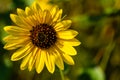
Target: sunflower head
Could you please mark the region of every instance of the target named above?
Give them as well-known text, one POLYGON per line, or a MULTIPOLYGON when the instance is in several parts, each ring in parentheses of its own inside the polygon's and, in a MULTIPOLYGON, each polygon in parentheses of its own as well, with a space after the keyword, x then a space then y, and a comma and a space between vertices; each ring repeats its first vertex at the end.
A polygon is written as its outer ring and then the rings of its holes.
POLYGON ((22 59, 22 62, 20 66, 21 70, 23 70, 27 67, 30 72, 32 69, 36 69, 37 73, 39 73, 43 70, 44 66, 46 66, 49 72, 52 73, 53 73, 55 69, 55 65, 62 70, 64 69, 64 61, 68 64, 73 65, 74 63, 73 59, 72 59, 71 55, 76 55, 77 53, 73 46, 77 46, 81 43, 74 37, 78 34, 78 32, 74 30, 68 29, 71 25, 72 21, 70 20, 64 20, 60 17, 62 17, 62 9, 60 9, 55 5, 44 8, 43 7, 39 2, 34 2, 30 7, 26 7, 25 10, 25 11, 21 9, 18 8, 17 11, 17 15, 15 14, 10 14, 10 17, 12 21, 17 25, 13 26, 8 26, 4 27, 4 30, 9 34, 8 36, 4 38, 4 40, 6 43, 4 47, 5 49, 10 50, 16 49, 16 52, 14 52, 11 58, 12 61, 16 61, 22 59))

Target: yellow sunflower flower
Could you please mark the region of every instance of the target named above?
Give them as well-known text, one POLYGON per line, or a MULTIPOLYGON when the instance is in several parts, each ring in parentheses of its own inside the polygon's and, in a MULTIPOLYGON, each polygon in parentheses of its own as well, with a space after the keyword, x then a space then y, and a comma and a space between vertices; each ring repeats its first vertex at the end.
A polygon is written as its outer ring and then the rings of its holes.
POLYGON ((11 57, 12 62, 13 61, 16 61, 22 59, 22 62, 20 66, 20 69, 23 70, 27 68, 30 72, 32 69, 36 69, 37 73, 39 73, 43 70, 44 66, 46 66, 49 72, 52 73, 53 73, 55 69, 55 65, 57 65, 58 68, 62 70, 64 69, 64 65, 63 61, 64 61, 68 64, 73 66, 74 62, 71 56, 76 55, 77 53, 73 46, 77 46, 81 44, 80 43, 77 39, 73 38, 78 34, 78 32, 74 30, 68 29, 71 25, 71 20, 63 20, 61 19, 62 13, 62 9, 60 9, 56 6, 54 6, 47 8, 40 8, 42 7, 39 2, 34 2, 30 7, 26 7, 25 10, 25 11, 21 9, 18 8, 17 11, 17 15, 15 14, 10 14, 10 17, 12 21, 17 25, 13 26, 8 26, 4 27, 4 29, 7 33, 11 34, 4 38, 4 40, 6 43, 4 47, 5 49, 9 50, 18 49, 13 54, 11 57))

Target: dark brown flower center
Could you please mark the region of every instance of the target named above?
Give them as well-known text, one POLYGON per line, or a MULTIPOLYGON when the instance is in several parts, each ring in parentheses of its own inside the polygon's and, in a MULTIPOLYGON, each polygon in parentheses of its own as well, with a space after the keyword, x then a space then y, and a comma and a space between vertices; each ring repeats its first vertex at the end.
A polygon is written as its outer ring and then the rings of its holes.
POLYGON ((57 39, 56 34, 56 32, 53 27, 46 24, 40 24, 36 26, 34 28, 34 25, 32 30, 30 30, 31 35, 30 36, 33 44, 42 49, 47 49, 51 47, 53 45, 54 45, 57 39))

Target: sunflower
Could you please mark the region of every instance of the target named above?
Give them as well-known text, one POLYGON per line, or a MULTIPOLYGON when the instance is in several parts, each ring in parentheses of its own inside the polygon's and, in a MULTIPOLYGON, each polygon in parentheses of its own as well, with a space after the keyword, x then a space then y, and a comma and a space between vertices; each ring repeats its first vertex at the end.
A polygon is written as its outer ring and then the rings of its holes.
POLYGON ((46 8, 40 5, 40 3, 35 1, 30 7, 26 7, 25 10, 25 11, 19 8, 17 8, 17 15, 15 14, 10 14, 10 17, 12 21, 17 25, 13 26, 5 26, 4 29, 9 35, 4 38, 4 40, 6 43, 4 47, 5 49, 9 50, 18 49, 13 54, 11 57, 12 62, 13 61, 16 61, 22 59, 22 62, 20 66, 20 69, 23 70, 27 68, 30 72, 32 69, 36 69, 36 72, 39 73, 42 71, 45 66, 46 66, 49 72, 52 73, 53 73, 55 69, 55 64, 60 70, 64 70, 64 65, 63 61, 70 65, 74 65, 74 61, 71 56, 76 55, 77 53, 73 46, 77 46, 81 44, 80 43, 75 37, 78 33, 78 32, 74 30, 68 29, 71 25, 71 20, 64 20, 61 18, 62 14, 62 9, 59 9, 58 6, 55 5, 47 7, 46 8))

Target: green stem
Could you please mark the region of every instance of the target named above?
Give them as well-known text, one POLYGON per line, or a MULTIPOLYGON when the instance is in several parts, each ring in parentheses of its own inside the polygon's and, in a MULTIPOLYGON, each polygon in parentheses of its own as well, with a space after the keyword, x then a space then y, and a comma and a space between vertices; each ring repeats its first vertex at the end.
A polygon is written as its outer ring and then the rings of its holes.
POLYGON ((64 78, 64 74, 62 70, 59 69, 61 77, 62 80, 66 80, 64 78))
POLYGON ((105 70, 109 59, 112 52, 115 46, 115 44, 116 43, 112 42, 106 47, 106 50, 103 56, 103 58, 100 64, 103 70, 105 70))

